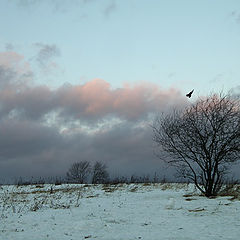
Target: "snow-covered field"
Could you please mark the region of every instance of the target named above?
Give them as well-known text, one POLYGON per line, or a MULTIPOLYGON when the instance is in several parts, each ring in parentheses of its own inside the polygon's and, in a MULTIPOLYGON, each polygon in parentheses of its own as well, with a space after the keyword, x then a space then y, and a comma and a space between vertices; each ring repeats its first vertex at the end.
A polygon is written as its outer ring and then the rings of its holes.
POLYGON ((192 184, 123 184, 119 185, 34 185, 17 187, 12 185, 0 187, 0 240, 72 240, 90 239, 113 240, 131 240, 135 239, 150 240, 178 240, 225 239, 240 239, 240 201, 229 196, 210 199, 200 196, 192 184))

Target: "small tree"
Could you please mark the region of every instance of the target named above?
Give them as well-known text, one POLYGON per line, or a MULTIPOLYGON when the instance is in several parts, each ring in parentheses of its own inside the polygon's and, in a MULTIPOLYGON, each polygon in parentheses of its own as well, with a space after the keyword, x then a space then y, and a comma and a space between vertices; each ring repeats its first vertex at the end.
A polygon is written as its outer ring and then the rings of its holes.
POLYGON ((91 166, 89 162, 87 161, 80 161, 82 162, 77 162, 72 164, 72 165, 68 171, 67 174, 67 178, 69 181, 82 184, 82 183, 86 182, 87 179, 91 172, 91 166))
POLYGON ((196 186, 205 196, 209 197, 217 194, 220 190, 223 184, 224 176, 231 165, 239 159, 240 153, 240 106, 239 101, 228 96, 224 96, 212 95, 206 99, 197 101, 197 103, 181 111, 175 111, 162 117, 158 118, 153 126, 154 136, 154 140, 167 155, 159 156, 165 158, 166 161, 176 167, 179 174, 185 178, 192 180, 196 186))
POLYGON ((92 181, 93 184, 106 183, 109 181, 109 176, 106 165, 98 161, 94 164, 93 170, 92 181))

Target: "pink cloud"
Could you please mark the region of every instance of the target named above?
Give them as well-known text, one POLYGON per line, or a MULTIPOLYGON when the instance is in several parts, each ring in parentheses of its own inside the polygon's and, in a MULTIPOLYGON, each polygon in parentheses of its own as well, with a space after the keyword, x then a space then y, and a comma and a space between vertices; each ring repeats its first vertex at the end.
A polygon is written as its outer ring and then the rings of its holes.
POLYGON ((0 52, 0 66, 4 67, 4 68, 13 70, 19 74, 23 74, 30 71, 30 66, 28 62, 24 61, 24 56, 17 53, 13 51, 7 51, 5 52, 0 52))
POLYGON ((109 116, 116 117, 132 121, 140 120, 148 116, 149 113, 165 111, 171 107, 187 104, 187 99, 176 89, 170 89, 166 90, 162 89, 157 85, 152 83, 141 83, 133 85, 126 85, 121 88, 113 89, 109 83, 101 79, 95 79, 82 85, 71 85, 63 86, 55 90, 52 90, 46 86, 26 87, 19 92, 17 85, 15 89, 12 88, 1 90, 0 98, 2 105, 2 112, 8 114, 13 110, 19 112, 29 118, 40 118, 51 112, 55 111, 59 113, 62 118, 72 118, 78 120, 93 121, 97 121, 109 116))
POLYGON ((150 83, 142 83, 131 86, 126 84, 123 88, 113 89, 109 83, 101 79, 95 79, 83 85, 73 86, 69 86, 66 88, 61 88, 56 92, 60 106, 68 112, 72 112, 75 116, 80 117, 82 116, 87 118, 89 117, 100 118, 110 114, 130 120, 135 120, 147 115, 149 113, 164 110, 174 105, 184 104, 187 102, 184 96, 176 89, 162 90, 156 84, 150 83))
POLYGON ((163 111, 173 106, 183 105, 187 103, 186 97, 181 94, 179 90, 175 89, 161 89, 159 85, 147 82, 134 84, 124 84, 122 88, 113 89, 111 84, 102 79, 94 79, 82 85, 64 85, 55 90, 50 89, 48 86, 35 86, 28 84, 29 77, 28 73, 31 73, 30 67, 29 63, 25 61, 24 56, 12 51, 0 52, 0 82, 3 86, 0 90, 0 98, 1 104, 0 113, 8 115, 12 112, 21 114, 28 118, 38 119, 54 111, 59 113, 61 117, 66 118, 81 119, 87 121, 97 121, 110 116, 121 118, 133 121, 144 118, 150 113, 163 111))

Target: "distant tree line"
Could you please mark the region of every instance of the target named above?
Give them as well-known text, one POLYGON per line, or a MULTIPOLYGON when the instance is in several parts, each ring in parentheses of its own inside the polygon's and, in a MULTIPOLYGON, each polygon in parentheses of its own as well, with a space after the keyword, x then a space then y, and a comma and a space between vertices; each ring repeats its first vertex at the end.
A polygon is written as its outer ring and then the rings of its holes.
POLYGON ((133 174, 129 176, 116 176, 110 177, 108 170, 107 164, 98 161, 93 164, 89 161, 79 161, 72 164, 67 171, 65 176, 59 177, 60 176, 52 177, 36 177, 26 178, 20 177, 14 180, 14 184, 18 186, 26 185, 39 184, 51 184, 60 185, 66 183, 89 184, 105 184, 136 183, 159 183, 172 182, 164 176, 161 176, 155 172, 153 175, 147 174, 143 174, 139 175, 133 174))
POLYGON ((100 184, 110 183, 108 184, 129 183, 149 183, 166 182, 166 178, 164 177, 160 179, 156 172, 152 178, 148 173, 147 175, 143 174, 142 176, 134 175, 134 174, 129 177, 123 176, 121 176, 110 178, 109 173, 107 169, 107 165, 99 161, 95 162, 95 163, 92 167, 90 162, 86 161, 79 161, 81 162, 77 162, 73 163, 67 172, 66 177, 67 175, 67 181, 73 183, 79 183, 81 184, 85 183, 100 184))
MULTIPOLYGON (((82 183, 85 184, 120 184, 143 183, 177 183, 188 183, 193 182, 183 178, 181 179, 170 180, 170 179, 164 176, 159 177, 161 176, 160 175, 156 173, 152 176, 153 175, 145 174, 139 175, 133 174, 129 176, 118 176, 105 178, 104 175, 100 179, 99 175, 101 174, 95 174, 90 172, 87 178, 86 177, 82 183)), ((61 177, 58 176, 54 177, 49 177, 45 178, 41 177, 37 178, 32 177, 30 178, 26 178, 20 177, 13 182, 14 184, 18 186, 29 185, 35 185, 50 184, 59 185, 67 183, 80 183, 80 182, 72 179, 70 180, 67 176, 65 177, 61 177)), ((228 184, 240 184, 239 180, 233 178, 229 178, 226 182, 228 184)), ((0 183, 5 185, 10 183, 4 182, 0 183)))
POLYGON ((66 176, 67 176, 66 180, 71 183, 78 183, 82 184, 85 183, 100 184, 104 184, 108 183, 108 184, 131 183, 162 183, 169 182, 171 181, 167 180, 165 176, 161 177, 155 172, 153 176, 150 176, 150 174, 146 174, 138 175, 133 174, 129 177, 125 176, 116 176, 111 178, 107 169, 107 165, 99 161, 95 162, 93 167, 89 161, 81 161, 73 163, 67 172, 66 176))

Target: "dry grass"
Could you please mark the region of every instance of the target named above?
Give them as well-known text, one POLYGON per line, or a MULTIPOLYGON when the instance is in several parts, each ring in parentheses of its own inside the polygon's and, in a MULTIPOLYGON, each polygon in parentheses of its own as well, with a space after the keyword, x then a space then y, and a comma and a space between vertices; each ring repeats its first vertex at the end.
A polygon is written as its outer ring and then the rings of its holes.
POLYGON ((125 189, 126 184, 121 183, 119 184, 103 184, 102 186, 102 190, 106 192, 107 193, 111 193, 117 191, 121 191, 125 189))
POLYGON ((187 197, 188 198, 193 196, 193 194, 184 194, 183 197, 187 197))
POLYGON ((118 185, 115 185, 105 184, 102 186, 102 190, 106 192, 106 193, 110 193, 115 191, 118 190, 119 190, 119 189, 118 185))
POLYGON ((225 185, 221 192, 220 191, 219 196, 228 196, 233 197, 229 200, 240 200, 240 185, 238 184, 228 184, 226 185, 225 185))
POLYGON ((35 188, 44 188, 44 185, 36 185, 35 188))
POLYGON ((187 211, 191 212, 198 212, 205 211, 205 209, 203 208, 198 208, 189 210, 187 211))
POLYGON ((153 186, 153 183, 143 183, 142 186, 153 186))
POLYGON ((184 200, 189 201, 197 200, 198 199, 192 198, 187 198, 184 200))
POLYGON ((20 194, 24 195, 24 194, 28 195, 35 194, 42 194, 59 193, 57 192, 66 193, 72 193, 78 191, 85 191, 86 186, 72 187, 64 188, 60 188, 54 189, 54 186, 56 185, 54 185, 48 189, 40 189, 43 187, 36 189, 38 190, 28 191, 17 192, 14 194, 20 194))
POLYGON ((95 194, 97 195, 90 195, 85 198, 94 198, 99 196, 99 194, 95 194))
MULTIPOLYGON (((2 210, 2 216, 7 216, 9 211, 19 213, 29 210, 33 211, 37 211, 42 208, 68 208, 71 206, 79 207, 82 198, 87 198, 89 199, 98 197, 104 194, 108 195, 117 191, 125 191, 131 193, 142 191, 150 191, 154 189, 165 190, 177 190, 184 189, 189 190, 189 184, 154 183, 124 184, 101 184, 94 185, 90 184, 76 185, 64 185, 60 186, 39 184, 30 186, 26 188, 26 186, 21 187, 11 186, 7 188, 2 188, 2 193, 0 196, 0 206, 2 210), (101 190, 96 194, 93 189, 101 190), (67 203, 65 202, 67 198, 67 203)), ((240 185, 226 185, 220 193, 219 196, 228 196, 230 200, 240 200, 240 185)), ((191 185, 190 189, 194 192, 183 195, 186 201, 192 201, 197 200, 199 196, 201 196, 199 192, 195 192, 191 185)), ((189 212, 197 212, 205 210, 203 209, 194 209, 189 212)))
POLYGON ((40 209, 44 208, 63 209, 70 208, 70 206, 79 206, 80 200, 84 195, 83 194, 87 192, 90 196, 92 192, 88 192, 89 189, 85 187, 85 189, 82 185, 78 186, 70 186, 58 188, 54 185, 38 185, 42 187, 31 186, 26 189, 13 186, 7 187, 0 196, 0 208, 2 211, 1 216, 4 217, 8 216, 9 211, 13 213, 19 213, 27 211, 37 211, 40 209), (66 196, 69 200, 65 202, 66 196))
POLYGON ((132 192, 136 192, 138 190, 138 186, 136 186, 132 188, 128 191, 132 192))
POLYGON ((184 183, 160 183, 160 186, 161 190, 174 190, 187 189, 189 185, 190 184, 184 183))

